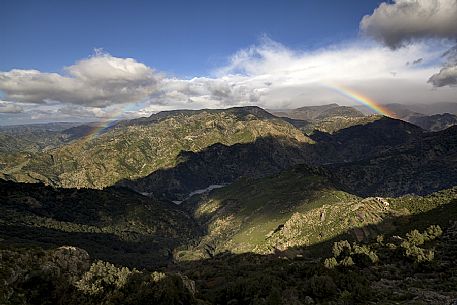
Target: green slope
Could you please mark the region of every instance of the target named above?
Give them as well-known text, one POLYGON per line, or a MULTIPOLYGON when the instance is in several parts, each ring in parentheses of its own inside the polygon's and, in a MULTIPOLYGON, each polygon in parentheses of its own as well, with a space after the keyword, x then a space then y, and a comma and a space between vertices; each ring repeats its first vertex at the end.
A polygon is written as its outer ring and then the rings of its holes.
POLYGON ((259 137, 272 136, 289 137, 300 142, 313 142, 288 123, 256 107, 246 107, 223 110, 178 111, 154 115, 147 119, 121 122, 98 137, 85 137, 59 148, 22 157, 28 162, 24 165, 21 159, 8 160, 9 156, 4 157, 2 172, 10 175, 10 179, 29 182, 41 181, 52 185, 64 187, 82 187, 101 188, 112 185, 122 179, 133 179, 145 176, 158 169, 175 166, 179 162, 177 158, 181 151, 199 151, 215 143, 229 145, 252 142, 259 137))
POLYGON ((421 202, 430 210, 457 198, 457 193, 454 188, 427 197, 409 196, 399 198, 359 197, 346 191, 329 171, 301 166, 270 177, 259 179, 243 179, 227 187, 188 199, 182 204, 206 231, 197 248, 180 252, 180 259, 194 259, 227 251, 238 253, 246 252, 269 253, 294 247, 308 246, 332 239, 341 234, 348 234, 353 240, 364 240, 372 238, 381 232, 390 232, 404 225, 389 220, 415 214, 418 208, 414 200, 421 202))

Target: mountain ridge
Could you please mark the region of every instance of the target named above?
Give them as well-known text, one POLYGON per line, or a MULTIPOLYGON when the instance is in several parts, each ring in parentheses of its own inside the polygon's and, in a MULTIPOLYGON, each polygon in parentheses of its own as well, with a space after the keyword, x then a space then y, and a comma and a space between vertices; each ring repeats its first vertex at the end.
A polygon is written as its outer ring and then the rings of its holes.
POLYGON ((51 185, 63 187, 90 187, 101 188, 111 185, 124 178, 132 179, 146 175, 158 169, 176 165, 176 159, 180 151, 198 151, 212 144, 220 143, 229 145, 254 141, 257 137, 271 135, 285 136, 302 141, 312 141, 288 123, 271 115, 257 107, 245 108, 234 108, 230 110, 193 111, 190 116, 172 116, 146 126, 140 125, 116 125, 97 137, 84 137, 59 148, 29 156, 25 154, 15 165, 8 161, 9 168, 2 170, 18 181, 42 181, 51 185), (108 171, 111 173, 108 177, 103 174, 108 171))

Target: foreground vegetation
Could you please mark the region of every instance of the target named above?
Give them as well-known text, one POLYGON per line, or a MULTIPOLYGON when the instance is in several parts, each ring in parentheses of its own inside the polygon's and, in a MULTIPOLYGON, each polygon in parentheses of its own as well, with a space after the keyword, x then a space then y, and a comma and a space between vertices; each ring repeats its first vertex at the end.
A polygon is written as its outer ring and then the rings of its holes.
MULTIPOLYGON (((7 182, 8 188, 3 188, 2 219, 0 287, 0 304, 441 304, 451 304, 456 299, 457 271, 454 258, 457 253, 457 193, 455 189, 444 190, 427 196, 406 196, 388 199, 389 207, 379 205, 379 214, 374 213, 374 198, 364 201, 356 196, 348 196, 346 204, 341 203, 344 193, 333 193, 327 188, 329 197, 318 196, 323 202, 309 200, 297 206, 305 214, 331 204, 333 195, 341 200, 332 204, 349 226, 333 235, 318 235, 335 224, 321 220, 321 213, 315 214, 322 229, 312 230, 313 222, 294 223, 297 235, 274 232, 264 245, 274 245, 271 250, 237 253, 225 248, 188 260, 176 256, 182 249, 179 240, 193 251, 197 251, 189 235, 205 233, 187 232, 192 226, 190 219, 181 219, 184 231, 175 232, 179 225, 166 222, 180 217, 185 210, 163 211, 159 218, 147 212, 149 205, 158 213, 161 204, 143 196, 136 197, 128 190, 116 189, 103 191, 62 189, 54 190, 48 187, 7 182), (357 205, 371 217, 369 222, 354 223, 349 220, 361 217, 362 213, 341 214, 345 210, 352 211, 357 205), (100 238, 96 239, 84 234, 64 235, 71 230, 99 230, 100 238), (60 209, 59 199, 69 198, 71 192, 76 204, 72 209, 60 209), (306 243, 300 243, 300 236, 315 236, 306 243), (354 228, 367 233, 360 240, 354 228), (167 245, 172 253, 162 253, 161 246, 167 245), (126 207, 113 206, 113 198, 126 207), (54 234, 41 230, 52 226, 54 234), (114 242, 108 236, 117 236, 120 244, 114 242), (133 214, 131 208, 145 206, 133 214), (15 232, 13 222, 23 230, 15 232), (165 232, 148 231, 148 227, 165 232), (95 204, 88 199, 98 197, 95 204), (108 202, 115 210, 109 210, 108 202), (166 238, 160 241, 155 236, 166 238)), ((287 203, 300 202, 299 183, 294 187, 291 180, 306 176, 309 188, 303 191, 308 199, 314 186, 329 186, 328 182, 315 172, 311 175, 296 171, 259 180, 279 183, 282 179, 290 188, 287 193, 294 194, 287 203)), ((228 188, 215 191, 213 196, 228 196, 232 191, 228 188)), ((248 230, 238 232, 239 238, 250 239, 248 230)), ((257 184, 247 183, 247 190, 257 184)), ((279 198, 267 193, 273 201, 279 198)), ((244 202, 250 205, 248 196, 244 202)))
POLYGON ((167 264, 173 256, 173 249, 181 245, 189 244, 200 235, 197 225, 179 206, 143 196, 127 189, 115 188, 101 190, 81 189, 56 189, 39 184, 20 184, 0 180, 0 245, 20 247, 37 246, 47 249, 65 245, 70 245, 86 249, 94 259, 103 259, 129 266, 150 267, 167 264))
POLYGON ((457 222, 454 222, 443 231, 440 226, 430 226, 423 232, 414 230, 403 236, 378 236, 376 241, 368 243, 351 243, 346 240, 335 242, 332 250, 325 259, 314 260, 301 256, 290 257, 283 253, 266 256, 251 254, 236 255, 222 254, 207 260, 172 266, 167 269, 152 271, 132 269, 101 261, 92 261, 84 250, 71 247, 62 247, 52 250, 17 250, 5 249, 0 251, 2 262, 0 300, 1 304, 438 304, 450 304, 457 299, 457 268, 453 261, 457 251, 457 222))

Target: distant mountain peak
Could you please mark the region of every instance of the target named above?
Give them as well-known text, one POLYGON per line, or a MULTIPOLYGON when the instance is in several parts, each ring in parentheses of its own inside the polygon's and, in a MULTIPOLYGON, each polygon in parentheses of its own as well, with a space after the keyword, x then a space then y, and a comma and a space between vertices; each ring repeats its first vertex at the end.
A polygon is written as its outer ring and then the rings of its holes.
POLYGON ((320 105, 304 106, 294 109, 296 110, 300 110, 317 109, 327 109, 339 107, 345 107, 340 105, 336 103, 331 103, 329 104, 320 105))
POLYGON ((330 104, 310 106, 305 106, 294 109, 284 110, 271 112, 275 115, 282 117, 286 117, 292 119, 297 119, 309 121, 311 122, 321 120, 338 117, 351 118, 355 118, 364 117, 364 114, 358 110, 352 107, 348 106, 341 106, 335 103, 330 104))

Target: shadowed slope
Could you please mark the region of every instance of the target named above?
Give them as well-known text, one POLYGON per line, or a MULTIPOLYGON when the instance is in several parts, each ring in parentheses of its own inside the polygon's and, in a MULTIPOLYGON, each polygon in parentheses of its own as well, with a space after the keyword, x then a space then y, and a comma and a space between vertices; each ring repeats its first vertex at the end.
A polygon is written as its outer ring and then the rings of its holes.
POLYGON ((10 178, 17 181, 34 182, 40 181, 52 185, 62 187, 82 187, 101 188, 109 186, 122 179, 134 179, 145 176, 156 170, 175 166, 180 161, 176 159, 181 151, 199 151, 215 143, 230 145, 238 143, 249 143, 260 137, 270 136, 289 137, 298 141, 310 142, 309 138, 288 123, 257 107, 243 107, 220 110, 176 111, 160 113, 147 118, 121 122, 97 137, 86 137, 56 149, 31 155, 24 155, 16 160, 6 156, 2 172, 8 174, 10 178))
POLYGON ((148 193, 166 197, 171 200, 182 200, 193 191, 206 188, 212 185, 221 185, 230 183, 243 176, 250 177, 260 177, 273 174, 298 164, 302 163, 310 157, 303 145, 303 142, 288 138, 280 137, 257 138, 253 143, 228 145, 215 144, 199 152, 181 152, 178 158, 179 162, 174 168, 159 170, 146 177, 132 181, 126 180, 121 182, 120 185, 128 187, 140 192, 148 193))
MULTIPOLYGON (((131 181, 125 180, 121 184, 141 192, 164 196, 172 200, 183 200, 187 195, 196 190, 204 189, 212 185, 220 185, 230 183, 241 177, 261 177, 273 174, 292 167, 298 164, 310 164, 316 166, 325 166, 331 169, 344 167, 346 163, 360 162, 388 154, 396 148, 406 147, 415 141, 420 142, 423 138, 438 139, 445 141, 452 141, 452 137, 447 139, 440 134, 428 134, 418 127, 400 120, 383 117, 375 121, 366 124, 343 129, 333 134, 318 132, 312 135, 313 144, 284 137, 271 137, 259 138, 252 143, 238 144, 230 146, 216 144, 199 152, 185 152, 180 155, 180 162, 175 167, 157 171, 144 178, 131 181)), ((432 147, 418 147, 411 153, 417 153, 423 155, 422 164, 430 161, 428 152, 432 147)), ((436 186, 435 190, 440 189, 439 185, 443 184, 442 189, 450 185, 444 176, 434 182, 436 186)), ((448 162, 450 169, 457 167, 457 163, 448 162)), ((407 194, 409 189, 402 189, 400 194, 407 194)), ((350 188, 355 193, 359 193, 357 189, 350 188)), ((452 153, 449 149, 444 155, 452 153)), ((383 176, 389 175, 388 170, 383 176)), ((413 158, 410 162, 417 162, 413 158)), ((369 183, 364 187, 370 187, 369 183)))
POLYGON ((392 148, 373 158, 350 163, 329 165, 328 167, 347 188, 360 195, 365 195, 375 194, 393 196, 410 193, 425 194, 457 185, 457 127, 452 127, 444 131, 424 134, 424 136, 397 147, 392 148))
POLYGON ((83 248, 93 257, 133 266, 156 266, 169 263, 173 247, 189 243, 200 234, 196 224, 184 211, 177 206, 139 195, 127 189, 115 188, 106 189, 102 191, 86 189, 55 189, 38 184, 29 184, 0 181, 0 243, 8 245, 39 245, 45 248, 69 244, 83 248))

